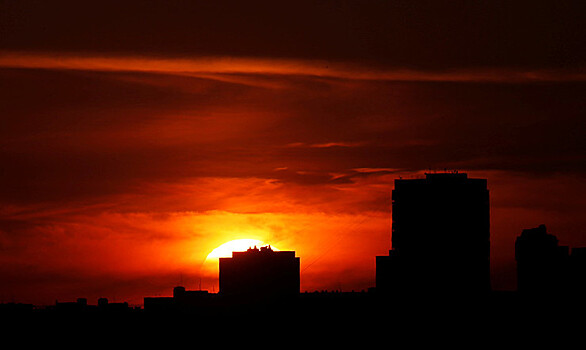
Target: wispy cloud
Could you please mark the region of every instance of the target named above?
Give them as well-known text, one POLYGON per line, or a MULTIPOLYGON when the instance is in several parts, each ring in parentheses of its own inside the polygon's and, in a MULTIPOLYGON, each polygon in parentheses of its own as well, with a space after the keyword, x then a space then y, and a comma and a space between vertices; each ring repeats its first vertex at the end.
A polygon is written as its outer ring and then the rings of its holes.
POLYGON ((289 143, 285 146, 288 148, 321 148, 344 147, 357 147, 365 145, 366 141, 354 142, 338 141, 340 142, 335 142, 313 143, 297 142, 289 143))
POLYGON ((247 83, 243 77, 218 76, 234 74, 301 75, 328 78, 363 80, 398 81, 505 82, 574 81, 586 81, 586 74, 585 70, 542 69, 534 70, 506 68, 486 68, 443 70, 417 70, 379 66, 375 67, 355 64, 342 61, 336 62, 324 60, 231 57, 227 56, 215 56, 191 58, 168 58, 141 56, 102 56, 65 53, 37 53, 13 51, 2 51, 0 55, 0 67, 14 68, 105 71, 125 71, 159 73, 205 77, 209 79, 211 73, 217 79, 247 83))
POLYGON ((319 148, 340 147, 357 147, 365 144, 365 142, 329 142, 325 143, 313 144, 309 147, 319 148))

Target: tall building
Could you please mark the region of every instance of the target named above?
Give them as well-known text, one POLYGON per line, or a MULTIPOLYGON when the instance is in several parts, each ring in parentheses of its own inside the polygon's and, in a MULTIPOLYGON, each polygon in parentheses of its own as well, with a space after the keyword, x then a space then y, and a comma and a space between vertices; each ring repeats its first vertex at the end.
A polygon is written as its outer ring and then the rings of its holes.
POLYGON ((519 292, 531 294, 548 294, 561 292, 567 290, 570 264, 569 246, 559 246, 557 237, 548 233, 545 225, 541 225, 535 228, 527 229, 523 230, 521 235, 516 238, 515 245, 515 257, 517 264, 517 287, 519 292))
POLYGON ((220 296, 241 297, 251 300, 261 300, 294 297, 300 294, 300 258, 295 256, 295 251, 274 251, 268 246, 259 248, 251 248, 244 252, 233 252, 232 258, 219 258, 219 278, 220 296))
POLYGON ((397 179, 392 194, 392 249, 387 256, 379 256, 376 260, 376 278, 377 290, 381 292, 468 293, 486 292, 490 290, 490 219, 489 196, 486 179, 471 179, 464 173, 428 173, 424 179, 397 179))

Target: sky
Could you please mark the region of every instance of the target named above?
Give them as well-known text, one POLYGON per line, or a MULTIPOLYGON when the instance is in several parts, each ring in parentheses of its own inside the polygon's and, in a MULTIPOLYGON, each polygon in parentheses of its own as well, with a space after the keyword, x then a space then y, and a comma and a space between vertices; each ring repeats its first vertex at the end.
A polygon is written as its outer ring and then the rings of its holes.
POLYGON ((0 1, 0 300, 45 304, 85 297, 91 302, 99 297, 139 304, 145 296, 169 295, 176 284, 218 292, 217 273, 205 258, 214 248, 234 239, 259 239, 281 250, 294 250, 301 259, 301 290, 364 290, 375 286, 375 258, 391 249, 391 192, 395 178, 419 178, 427 171, 457 170, 488 181, 491 204, 491 276, 494 290, 516 289, 514 241, 523 229, 545 224, 564 246, 586 246, 586 122, 586 33, 582 1, 225 1, 0 1))

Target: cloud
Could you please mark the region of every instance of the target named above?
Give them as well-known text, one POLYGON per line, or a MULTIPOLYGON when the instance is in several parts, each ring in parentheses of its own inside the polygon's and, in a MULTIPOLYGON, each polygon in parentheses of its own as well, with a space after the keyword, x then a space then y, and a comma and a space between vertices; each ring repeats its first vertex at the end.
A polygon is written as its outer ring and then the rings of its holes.
POLYGON ((175 58, 140 56, 92 55, 83 55, 60 52, 26 52, 0 51, 0 67, 10 68, 73 70, 108 72, 135 72, 169 74, 198 77, 234 83, 250 84, 275 88, 275 84, 251 79, 246 75, 296 75, 328 78, 362 80, 401 81, 457 82, 508 82, 512 83, 533 82, 582 81, 586 80, 586 73, 579 69, 525 69, 512 67, 492 68, 456 68, 445 70, 434 70, 399 68, 377 66, 373 67, 350 62, 301 59, 288 59, 276 58, 219 56, 175 58))
POLYGON ((10 50, 57 51, 105 53, 184 57, 228 56, 233 57, 272 57, 334 61, 362 61, 368 66, 385 66, 421 69, 442 69, 480 67, 584 68, 584 27, 579 13, 584 12, 581 1, 501 1, 482 2, 454 1, 449 3, 424 1, 383 1, 367 2, 352 0, 318 2, 306 0, 291 2, 221 0, 213 3, 145 1, 130 0, 122 4, 114 1, 84 2, 69 0, 53 1, 49 3, 25 0, 3 5, 0 47, 10 50))
POLYGON ((362 142, 328 142, 326 143, 314 144, 309 147, 313 147, 318 148, 339 147, 356 147, 360 146, 364 143, 362 142))
POLYGON ((272 179, 285 183, 324 184, 332 179, 332 174, 345 174, 337 180, 350 180, 351 168, 387 168, 413 171, 432 168, 455 168, 473 170, 507 170, 541 174, 559 171, 583 174, 584 124, 582 120, 584 83, 572 82, 507 84, 444 82, 394 82, 315 78, 311 76, 282 75, 275 81, 283 81, 286 89, 275 89, 186 76, 119 71, 111 72, 21 69, 3 69, 1 90, 6 98, 2 102, 4 114, 0 158, 7 166, 1 175, 5 185, 0 192, 7 201, 93 201, 116 194, 140 191, 142 183, 166 181, 182 182, 193 177, 258 178, 272 179), (275 174, 274 169, 287 167, 288 171, 275 174))

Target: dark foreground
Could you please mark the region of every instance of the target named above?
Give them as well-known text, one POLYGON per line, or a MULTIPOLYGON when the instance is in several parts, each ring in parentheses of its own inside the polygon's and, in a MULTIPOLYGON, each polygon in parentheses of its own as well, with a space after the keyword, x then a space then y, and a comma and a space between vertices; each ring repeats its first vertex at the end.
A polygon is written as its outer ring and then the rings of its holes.
POLYGON ((83 348, 95 342, 132 342, 136 345, 157 342, 167 348, 177 341, 187 341, 190 346, 200 346, 200 340, 217 345, 245 343, 300 346, 313 344, 319 341, 330 346, 357 344, 361 347, 379 347, 384 340, 385 347, 399 341, 413 345, 449 345, 462 344, 469 348, 483 347, 492 343, 504 345, 514 340, 525 342, 518 345, 538 344, 544 347, 550 341, 557 341, 556 349, 566 340, 582 340, 586 323, 584 301, 575 297, 569 298, 545 296, 521 297, 513 293, 499 293, 473 298, 437 298, 374 296, 367 293, 313 293, 302 295, 294 300, 247 303, 233 301, 208 307, 189 307, 160 310, 139 309, 101 310, 96 309, 78 310, 37 309, 11 307, 7 304, 2 305, 0 316, 4 338, 17 337, 28 342, 46 343, 81 341, 78 345, 83 348))

